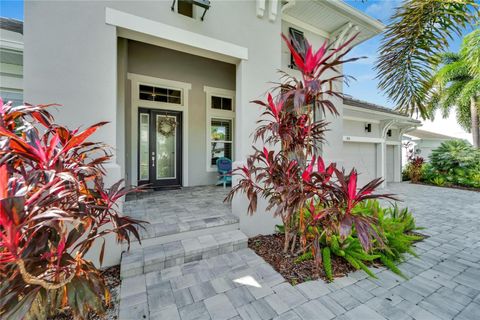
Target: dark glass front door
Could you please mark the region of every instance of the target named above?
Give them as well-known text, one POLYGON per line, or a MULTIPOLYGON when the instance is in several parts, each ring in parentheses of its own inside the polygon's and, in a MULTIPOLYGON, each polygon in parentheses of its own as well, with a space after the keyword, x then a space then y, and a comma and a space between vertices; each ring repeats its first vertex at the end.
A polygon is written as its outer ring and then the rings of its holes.
POLYGON ((160 187, 176 187, 181 186, 182 180, 182 112, 140 108, 138 122, 138 144, 139 148, 138 159, 138 184, 148 184, 155 188, 160 187))

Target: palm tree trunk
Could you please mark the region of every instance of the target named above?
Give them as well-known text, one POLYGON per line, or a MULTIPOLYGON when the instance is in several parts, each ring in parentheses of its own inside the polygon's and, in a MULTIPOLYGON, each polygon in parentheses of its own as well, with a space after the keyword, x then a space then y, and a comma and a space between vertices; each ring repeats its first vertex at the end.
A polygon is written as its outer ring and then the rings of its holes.
POLYGON ((469 99, 471 99, 470 103, 471 119, 471 129, 473 141, 473 145, 477 148, 480 148, 480 132, 479 115, 478 108, 476 104, 476 100, 474 96, 473 96, 469 99))

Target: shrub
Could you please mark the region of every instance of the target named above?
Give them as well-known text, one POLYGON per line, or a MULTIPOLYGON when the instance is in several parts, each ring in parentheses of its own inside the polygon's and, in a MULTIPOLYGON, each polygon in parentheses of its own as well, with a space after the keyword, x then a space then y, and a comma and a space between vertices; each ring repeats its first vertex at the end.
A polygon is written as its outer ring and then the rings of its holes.
POLYGON ((301 45, 294 40, 283 37, 301 74, 300 80, 284 73, 283 80, 275 90, 279 94, 275 97, 268 93, 266 101, 253 101, 265 110, 254 133, 254 142, 260 140, 265 146, 262 150, 256 149, 253 155, 247 158, 247 164, 233 172, 240 176, 239 183, 232 188, 226 200, 231 200, 236 193, 244 192, 249 202, 248 213, 253 214, 256 210, 258 197, 265 198, 268 203, 267 208, 282 219, 284 235, 284 252, 294 251, 298 241, 305 252, 310 250, 317 265, 321 265, 322 257, 321 238, 338 234, 343 242, 355 231, 358 236, 359 245, 366 251, 370 250, 374 241, 383 242, 375 227, 375 218, 355 210, 357 204, 367 199, 383 197, 392 198, 387 194, 383 195, 373 194, 376 188, 382 183, 381 179, 376 179, 357 190, 357 173, 354 168, 348 173, 336 167, 335 162, 327 166, 318 154, 321 145, 324 141, 327 124, 324 120, 317 121, 311 116, 314 112, 338 114, 333 103, 328 98, 341 97, 341 93, 335 92, 336 82, 343 80, 343 76, 339 71, 339 66, 346 62, 357 59, 343 59, 349 51, 348 47, 355 37, 351 38, 338 48, 328 48, 327 42, 315 52, 307 40, 301 45), (279 151, 268 150, 267 145, 278 145, 279 151), (296 50, 303 46, 304 51, 296 50))
POLYGON ((461 140, 450 140, 442 143, 438 148, 433 150, 430 159, 430 163, 423 165, 421 176, 421 180, 438 186, 451 185, 456 185, 476 188, 480 187, 480 151, 471 146, 468 142, 461 140))
POLYGON ((415 183, 421 181, 422 177, 422 171, 424 163, 424 159, 422 157, 416 156, 412 158, 411 158, 409 163, 410 167, 409 168, 410 180, 415 183))
MULTIPOLYGON (((366 250, 362 245, 356 228, 352 233, 346 237, 342 237, 338 232, 327 237, 328 232, 318 228, 316 232, 325 235, 320 238, 320 246, 323 247, 323 266, 328 279, 332 280, 331 269, 330 254, 333 254, 345 260, 356 269, 363 269, 370 277, 375 277, 374 273, 367 267, 373 263, 378 263, 382 264, 398 275, 404 276, 396 264, 402 261, 406 253, 416 256, 412 248, 414 242, 423 238, 412 233, 412 232, 419 229, 416 225, 414 217, 407 208, 401 209, 397 206, 386 208, 382 208, 377 200, 365 200, 356 205, 355 211, 371 217, 377 221, 375 225, 378 230, 381 241, 373 241, 371 250, 366 250)), ((312 259, 315 258, 309 251, 298 258, 296 262, 312 259)))
POLYGON ((442 176, 438 176, 434 177, 434 178, 430 180, 434 185, 439 186, 444 186, 446 183, 446 181, 444 177, 442 176))
POLYGON ((103 240, 99 258, 102 264, 105 248, 105 241, 103 237, 109 234, 115 234, 118 241, 124 240, 130 243, 130 232, 140 241, 136 227, 141 222, 119 214, 116 202, 131 190, 123 187, 121 180, 106 190, 103 185, 104 170, 102 166, 112 158, 107 149, 102 143, 88 142, 88 138, 105 123, 94 124, 83 131, 69 129, 55 123, 53 117, 47 110, 48 105, 35 106, 31 105, 14 106, 0 102, 0 293, 1 298, 0 319, 44 319, 68 307, 76 319, 85 319, 90 311, 103 312, 103 301, 109 302, 109 293, 98 269, 84 257, 95 242, 103 240))
POLYGON ((440 146, 432 151, 430 158, 431 166, 440 172, 449 173, 456 169, 462 168, 463 169, 476 169, 480 170, 480 151, 479 151, 467 142, 463 140, 447 140, 449 141, 442 142, 440 146))

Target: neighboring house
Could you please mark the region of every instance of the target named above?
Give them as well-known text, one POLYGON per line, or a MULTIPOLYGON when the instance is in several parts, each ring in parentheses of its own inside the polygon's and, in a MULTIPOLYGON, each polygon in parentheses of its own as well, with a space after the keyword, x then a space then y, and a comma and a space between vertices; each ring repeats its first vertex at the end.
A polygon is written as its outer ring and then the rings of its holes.
POLYGON ((457 139, 457 138, 450 136, 424 130, 416 129, 404 134, 402 139, 404 146, 402 153, 402 160, 404 166, 408 161, 408 153, 410 149, 414 154, 423 158, 427 161, 429 161, 429 157, 432 151, 433 150, 439 147, 442 142, 449 140, 457 139), (408 146, 406 145, 408 142, 408 146))
MULTIPOLYGON (((252 153, 252 133, 261 110, 248 102, 263 97, 271 82, 279 78, 278 70, 295 74, 288 49, 279 37, 281 33, 307 38, 317 48, 326 40, 340 44, 359 31, 355 45, 382 32, 384 26, 378 21, 340 1, 211 1, 192 1, 161 1, 25 2, 25 100, 32 103, 61 103, 56 119, 72 127, 84 126, 100 121, 111 122, 94 137, 112 146, 116 152, 114 160, 107 169, 107 180, 114 181, 124 177, 129 185, 148 183, 158 187, 170 186, 192 186, 213 184, 217 179, 215 160, 221 156, 232 158, 238 166, 252 153)), ((351 99, 334 98, 340 117, 327 116, 331 128, 327 135, 327 143, 322 149, 324 158, 349 168, 355 165, 361 173, 362 182, 378 177, 391 181, 400 181, 400 138, 403 132, 419 122, 381 107, 351 99)), ((240 228, 248 235, 273 232, 276 220, 261 212, 251 217, 246 216, 246 202, 241 195, 234 199, 232 210, 240 219, 240 228)), ((112 249, 110 263, 118 258, 112 249)), ((341 92, 343 84, 339 83, 336 89, 341 92)))
POLYGON ((23 23, 17 20, 0 17, 0 97, 6 101, 11 101, 15 104, 19 104, 23 103, 23 23))

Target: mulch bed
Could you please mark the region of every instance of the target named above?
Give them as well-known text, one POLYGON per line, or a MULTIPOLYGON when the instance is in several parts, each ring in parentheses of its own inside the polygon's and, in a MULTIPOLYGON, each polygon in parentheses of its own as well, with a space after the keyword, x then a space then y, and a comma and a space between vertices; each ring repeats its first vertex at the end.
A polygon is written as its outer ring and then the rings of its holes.
MULTIPOLYGON (((259 235, 248 240, 248 247, 253 250, 267 262, 290 283, 294 285, 307 281, 318 279, 328 280, 324 272, 323 267, 317 268, 313 260, 309 260, 296 263, 295 261, 300 254, 283 254, 283 244, 284 238, 282 234, 274 234, 272 235, 259 235)), ((332 254, 331 259, 334 278, 342 277, 351 272, 356 271, 356 269, 343 259, 332 254)), ((297 248, 297 252, 301 248, 297 248)))
MULTIPOLYGON (((323 264, 320 268, 317 268, 313 260, 309 260, 300 262, 294 262, 301 254, 283 254, 284 236, 279 233, 271 235, 259 235, 248 239, 248 247, 253 250, 268 263, 290 283, 294 285, 307 281, 321 279, 328 281, 323 268, 323 264)), ((334 278, 344 277, 349 273, 357 270, 344 259, 332 254, 331 259, 332 268, 334 278)), ((419 242, 429 237, 428 236, 412 230, 409 234, 422 237, 422 239, 414 242, 419 242)), ((364 262, 369 268, 383 266, 377 262, 364 262)), ((298 244, 295 252, 300 252, 300 247, 298 244)))
MULTIPOLYGON (((110 305, 105 305, 105 314, 101 315, 97 315, 91 312, 88 317, 89 320, 113 320, 118 319, 118 306, 120 294, 120 286, 121 282, 120 277, 120 266, 116 265, 108 268, 102 271, 102 275, 104 275, 106 284, 111 294, 111 298, 110 305)), ((73 317, 69 311, 59 314, 52 318, 48 318, 48 320, 72 320, 73 317)))
POLYGON ((441 186, 424 182, 411 182, 410 180, 410 183, 415 184, 430 186, 442 188, 446 188, 464 190, 469 191, 480 192, 480 188, 469 187, 465 186, 455 185, 447 185, 441 186))

